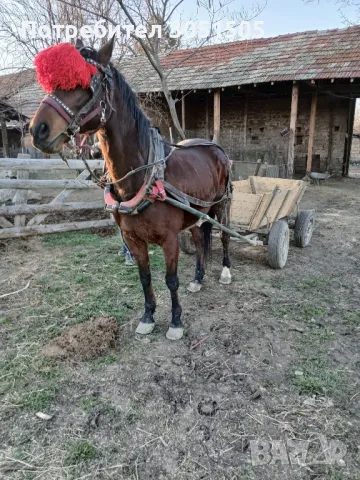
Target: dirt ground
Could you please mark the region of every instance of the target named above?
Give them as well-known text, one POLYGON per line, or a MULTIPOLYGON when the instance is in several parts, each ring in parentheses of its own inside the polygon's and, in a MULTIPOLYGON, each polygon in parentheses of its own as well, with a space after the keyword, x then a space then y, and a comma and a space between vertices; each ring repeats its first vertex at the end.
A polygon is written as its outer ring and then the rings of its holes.
POLYGON ((134 331, 141 314, 143 301, 136 270, 123 265, 123 259, 117 255, 119 237, 102 237, 93 232, 79 232, 0 243, 0 296, 29 285, 19 293, 0 298, 0 420, 0 477, 14 479, 153 479, 340 480, 345 479, 360 480, 360 326, 359 179, 331 179, 323 186, 309 186, 300 208, 316 208, 316 226, 311 246, 300 250, 292 244, 286 269, 280 271, 271 270, 267 265, 265 248, 254 249, 231 243, 233 283, 227 287, 218 283, 221 267, 221 246, 218 239, 214 239, 212 264, 201 292, 192 295, 186 291, 186 285, 192 278, 195 258, 182 254, 180 269, 180 294, 186 331, 182 341, 173 344, 165 338, 170 315, 170 298, 163 280, 164 274, 161 252, 154 247, 151 251, 154 283, 157 295, 156 330, 149 338, 135 338, 134 331), (104 355, 90 360, 47 358, 42 352, 44 347, 67 328, 99 317, 116 318, 120 332, 116 346, 104 355), (36 417, 38 411, 48 415, 47 419, 36 417))

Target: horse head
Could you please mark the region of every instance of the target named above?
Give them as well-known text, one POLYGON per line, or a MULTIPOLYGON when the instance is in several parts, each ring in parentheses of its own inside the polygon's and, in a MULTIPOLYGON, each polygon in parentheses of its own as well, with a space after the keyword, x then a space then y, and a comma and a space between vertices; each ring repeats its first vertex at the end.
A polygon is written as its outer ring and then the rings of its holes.
POLYGON ((65 42, 48 48, 40 52, 35 58, 34 63, 39 83, 48 95, 42 101, 30 124, 30 132, 34 146, 43 152, 51 154, 60 152, 65 144, 78 134, 93 133, 103 127, 112 110, 112 98, 114 87, 109 63, 112 55, 114 44, 114 37, 97 51, 84 45, 79 39, 75 46, 65 42))

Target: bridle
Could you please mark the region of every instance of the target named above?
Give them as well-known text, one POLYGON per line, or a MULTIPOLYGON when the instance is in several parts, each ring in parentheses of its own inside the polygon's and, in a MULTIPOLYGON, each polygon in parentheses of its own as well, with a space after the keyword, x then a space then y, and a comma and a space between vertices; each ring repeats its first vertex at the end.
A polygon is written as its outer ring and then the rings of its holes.
MULTIPOLYGON (((73 139, 78 149, 82 149, 88 136, 93 134, 103 127, 110 118, 113 109, 114 87, 113 74, 110 63, 105 66, 83 55, 85 60, 95 66, 99 71, 92 76, 90 84, 91 97, 77 113, 73 112, 68 106, 53 93, 51 93, 44 98, 41 103, 45 103, 55 109, 57 113, 69 124, 59 136, 66 134, 71 142, 73 139), (81 141, 79 132, 82 126, 100 114, 100 121, 98 127, 84 135, 84 139, 81 141)), ((88 47, 82 47, 79 51, 87 54, 95 51, 88 47)))

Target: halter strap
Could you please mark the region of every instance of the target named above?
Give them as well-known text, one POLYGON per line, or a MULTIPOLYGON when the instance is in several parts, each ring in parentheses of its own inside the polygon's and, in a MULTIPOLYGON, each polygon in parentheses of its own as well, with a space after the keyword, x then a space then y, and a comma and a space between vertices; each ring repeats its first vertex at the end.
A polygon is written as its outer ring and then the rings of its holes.
POLYGON ((114 91, 114 86, 111 69, 110 65, 104 66, 91 59, 85 59, 90 63, 96 66, 99 72, 94 75, 91 81, 90 88, 92 95, 90 99, 85 104, 77 113, 73 112, 68 106, 53 93, 46 96, 41 103, 45 103, 54 108, 57 112, 68 124, 64 132, 70 139, 75 137, 77 141, 76 143, 79 144, 79 132, 80 128, 96 116, 101 115, 99 126, 90 133, 92 134, 96 132, 106 124, 106 107, 110 106, 110 114, 109 119, 113 110, 112 103, 114 91))

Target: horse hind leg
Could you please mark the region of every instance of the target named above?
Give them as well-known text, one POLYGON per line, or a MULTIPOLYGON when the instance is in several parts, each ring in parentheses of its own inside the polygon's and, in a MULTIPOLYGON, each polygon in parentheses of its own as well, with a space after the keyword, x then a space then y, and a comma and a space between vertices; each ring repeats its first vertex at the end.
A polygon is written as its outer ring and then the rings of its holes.
MULTIPOLYGON (((231 264, 229 256, 229 249, 230 235, 222 230, 221 233, 221 240, 223 248, 223 267, 219 281, 219 283, 226 285, 231 284, 232 279, 231 274, 231 264)), ((215 214, 219 222, 223 225, 229 227, 230 223, 230 209, 231 203, 230 199, 226 199, 217 206, 215 208, 215 214)))
POLYGON ((202 287, 202 283, 205 271, 204 266, 204 240, 202 232, 199 226, 195 226, 190 229, 196 250, 196 263, 194 280, 188 285, 187 290, 193 293, 199 292, 202 287))

